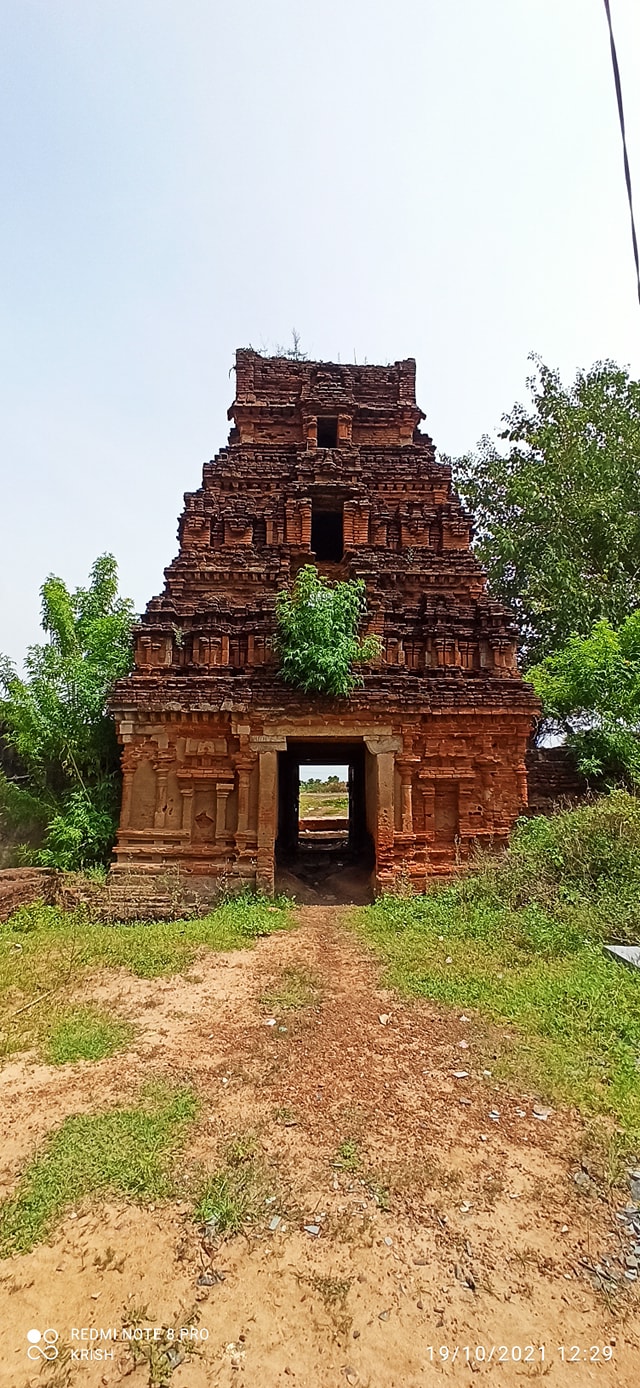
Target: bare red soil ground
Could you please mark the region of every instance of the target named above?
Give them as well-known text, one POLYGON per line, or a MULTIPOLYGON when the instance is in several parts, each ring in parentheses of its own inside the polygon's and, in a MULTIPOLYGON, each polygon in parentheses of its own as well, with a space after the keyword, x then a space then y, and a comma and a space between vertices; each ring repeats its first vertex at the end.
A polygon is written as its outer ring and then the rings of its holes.
POLYGON ((184 977, 144 981, 120 971, 100 974, 83 984, 82 997, 110 1007, 140 1027, 131 1050, 103 1062, 47 1067, 24 1055, 6 1064, 0 1075, 3 1102, 2 1193, 8 1194, 40 1141, 68 1115, 128 1102, 154 1076, 192 1085, 203 1102, 181 1165, 215 1167, 230 1139, 252 1132, 264 1184, 261 1215, 242 1235, 223 1242, 196 1225, 188 1203, 139 1208, 122 1202, 90 1203, 67 1212, 49 1243, 0 1264, 0 1388, 169 1384, 173 1387, 297 1388, 413 1388, 434 1383, 515 1385, 540 1379, 553 1388, 594 1384, 635 1388, 640 1381, 640 1315, 634 1286, 612 1296, 595 1289, 589 1268, 604 1255, 624 1252, 616 1201, 603 1191, 584 1194, 574 1184, 584 1127, 577 1115, 553 1110, 544 1122, 533 1115, 534 1096, 498 1087, 483 1071, 491 1035, 478 1019, 424 1003, 401 1000, 381 987, 376 966, 342 924, 340 907, 302 907, 299 929, 261 941, 254 951, 203 955, 184 977), (60 1353, 52 1364, 27 1359, 27 1330, 57 1328, 60 1353), (113 1327, 112 1360, 73 1358, 93 1343, 72 1333, 113 1327), (285 1008, 276 994, 297 972, 315 983, 302 1006, 285 1008), (122 1341, 122 1326, 174 1330, 174 1348, 167 1362, 165 1341, 122 1341))

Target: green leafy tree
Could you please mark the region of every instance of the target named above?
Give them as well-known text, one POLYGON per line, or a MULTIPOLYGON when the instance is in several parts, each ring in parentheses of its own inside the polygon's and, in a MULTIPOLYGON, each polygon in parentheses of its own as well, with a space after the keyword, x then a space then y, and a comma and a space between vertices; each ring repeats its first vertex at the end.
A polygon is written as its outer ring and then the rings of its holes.
POLYGON ((475 516, 478 534, 476 551, 487 570, 492 591, 512 608, 519 626, 526 661, 533 664, 559 647, 573 634, 586 635, 601 617, 616 626, 640 604, 640 382, 611 362, 596 363, 589 371, 580 372, 569 389, 563 387, 558 373, 535 358, 536 374, 527 382, 533 399, 529 408, 519 404, 505 417, 499 445, 487 436, 480 441, 477 453, 453 461, 457 486, 475 516))
POLYGON ((579 767, 587 776, 609 780, 622 780, 640 786, 640 614, 639 610, 632 613, 616 630, 605 618, 596 623, 587 637, 572 636, 561 649, 530 670, 528 676, 542 701, 546 728, 566 735, 567 742, 574 749, 579 767))
POLYGON ((366 614, 365 583, 361 580, 330 582, 319 574, 315 566, 307 564, 297 573, 291 593, 279 592, 276 602, 277 629, 274 646, 279 657, 284 680, 306 692, 345 698, 364 681, 352 667, 379 659, 382 644, 377 636, 358 637, 359 626, 366 614))
POLYGON ((118 597, 117 566, 113 556, 103 554, 92 567, 89 586, 70 592, 62 580, 51 575, 41 588, 42 624, 49 643, 28 648, 23 678, 5 658, 0 662, 0 723, 5 743, 17 759, 21 773, 0 775, 0 804, 10 821, 39 817, 48 825, 39 860, 42 864, 78 869, 107 859, 116 829, 119 792, 119 759, 113 721, 106 706, 115 680, 129 671, 132 661, 131 633, 134 617, 132 602, 118 597))

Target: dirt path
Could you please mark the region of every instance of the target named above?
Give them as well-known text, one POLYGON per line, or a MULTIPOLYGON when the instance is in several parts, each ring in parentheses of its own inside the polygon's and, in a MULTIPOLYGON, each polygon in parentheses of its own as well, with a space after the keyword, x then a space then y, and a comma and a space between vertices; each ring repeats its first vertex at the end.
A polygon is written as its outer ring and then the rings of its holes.
POLYGON ((214 1166, 230 1137, 253 1132, 277 1224, 217 1246, 204 1239, 184 1205, 142 1209, 111 1203, 70 1211, 50 1244, 0 1264, 0 1385, 142 1385, 163 1382, 153 1341, 143 1342, 137 1361, 128 1342, 93 1341, 114 1359, 65 1360, 65 1350, 91 1350, 92 1341, 73 1337, 72 1330, 117 1330, 133 1322, 176 1330, 171 1388, 233 1385, 237 1388, 334 1388, 345 1383, 377 1388, 407 1388, 436 1382, 516 1384, 539 1378, 550 1384, 636 1386, 640 1378, 640 1318, 634 1286, 613 1300, 594 1288, 585 1265, 626 1251, 614 1207, 574 1185, 582 1128, 575 1117, 557 1112, 536 1120, 531 1095, 495 1089, 491 1076, 478 1077, 488 1034, 450 1010, 401 1001, 380 988, 376 967, 342 925, 340 907, 303 907, 298 930, 261 941, 254 951, 202 956, 184 978, 144 981, 121 972, 101 974, 84 985, 82 996, 112 1007, 140 1026, 135 1045, 123 1055, 99 1063, 46 1067, 24 1056, 0 1071, 4 1134, 0 1178, 6 1194, 39 1141, 67 1115, 127 1101, 153 1075, 191 1083, 202 1098, 202 1110, 184 1161, 214 1166), (56 1327, 63 1352, 51 1366, 26 1359, 28 1329, 56 1327), (263 997, 310 974, 315 984, 304 1006, 288 1010, 263 997), (602 1347, 613 1351, 613 1364, 603 1362, 602 1347))

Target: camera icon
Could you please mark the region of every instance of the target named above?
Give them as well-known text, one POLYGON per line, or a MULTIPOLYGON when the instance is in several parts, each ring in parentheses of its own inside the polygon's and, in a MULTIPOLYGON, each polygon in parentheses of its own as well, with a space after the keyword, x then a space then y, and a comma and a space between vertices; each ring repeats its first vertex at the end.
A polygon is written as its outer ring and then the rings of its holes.
POLYGON ((50 1328, 46 1329, 42 1332, 36 1328, 28 1330, 26 1337, 29 1343, 26 1355, 32 1360, 43 1359, 47 1361, 54 1361, 58 1356, 59 1351, 57 1345, 59 1337, 57 1330, 50 1328))

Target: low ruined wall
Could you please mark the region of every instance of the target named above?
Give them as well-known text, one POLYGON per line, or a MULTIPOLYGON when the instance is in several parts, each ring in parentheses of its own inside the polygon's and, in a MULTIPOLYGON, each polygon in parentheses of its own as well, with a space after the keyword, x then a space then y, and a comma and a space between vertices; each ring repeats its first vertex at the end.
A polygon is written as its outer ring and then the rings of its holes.
POLYGON ((5 921, 19 906, 29 904, 37 900, 43 900, 48 903, 52 903, 55 892, 55 880, 59 875, 52 870, 28 867, 0 870, 0 921, 5 921))
POLYGON ((577 804, 589 795, 588 783, 577 767, 570 750, 563 746, 543 748, 529 748, 526 755, 528 794, 528 815, 550 814, 562 804, 577 804))
POLYGON ((313 832, 325 831, 329 832, 344 831, 349 829, 349 821, 348 817, 318 816, 320 817, 305 817, 299 821, 299 830, 313 832))
MULTIPOLYGON (((90 881, 80 874, 33 868, 0 870, 0 921, 6 921, 18 907, 40 901, 70 910, 83 905, 92 920, 108 923, 185 918, 203 914, 220 899, 224 886, 219 877, 212 878, 169 870, 138 871, 116 870, 111 872, 104 884, 90 881)), ((242 882, 234 884, 237 891, 243 886, 242 882)))

